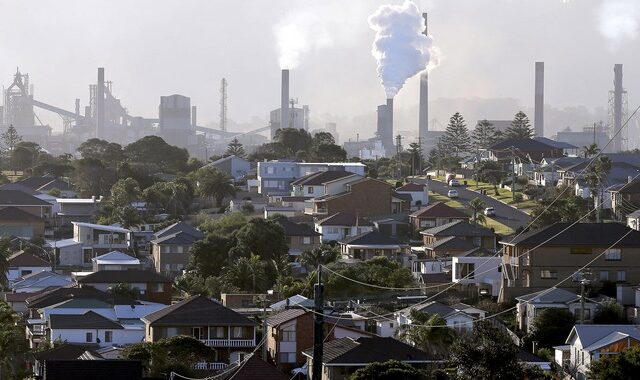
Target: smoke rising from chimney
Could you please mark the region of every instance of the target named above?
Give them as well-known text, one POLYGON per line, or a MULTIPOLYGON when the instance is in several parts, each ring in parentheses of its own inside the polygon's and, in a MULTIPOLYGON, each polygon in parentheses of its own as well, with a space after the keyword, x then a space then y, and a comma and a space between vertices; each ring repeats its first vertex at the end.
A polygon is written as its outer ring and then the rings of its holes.
POLYGON ((424 27, 424 20, 417 6, 411 1, 407 0, 401 5, 382 5, 368 19, 369 25, 376 33, 372 49, 372 54, 377 62, 377 72, 385 91, 387 98, 393 98, 401 90, 407 79, 426 69, 430 62, 431 57, 432 39, 422 34, 424 27))
POLYGON ((607 0, 601 2, 597 12, 598 20, 598 29, 601 34, 611 42, 611 47, 616 48, 626 39, 634 40, 638 37, 640 26, 640 3, 636 0, 607 0))

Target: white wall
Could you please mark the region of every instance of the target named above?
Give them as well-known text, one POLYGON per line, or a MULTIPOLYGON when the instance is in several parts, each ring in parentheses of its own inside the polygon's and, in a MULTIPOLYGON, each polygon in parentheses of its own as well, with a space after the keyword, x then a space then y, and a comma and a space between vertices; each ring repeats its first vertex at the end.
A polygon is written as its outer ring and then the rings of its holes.
POLYGON ((473 284, 480 285, 482 284, 491 285, 492 296, 498 296, 499 291, 502 278, 502 274, 498 270, 500 267, 502 259, 501 257, 452 257, 452 277, 453 281, 458 281, 462 284, 473 284), (471 263, 475 264, 475 273, 474 278, 462 279, 457 270, 457 264, 462 264, 465 263, 471 263))
POLYGON ((92 343, 97 343, 97 338, 100 338, 100 347, 110 346, 115 344, 122 345, 136 343, 143 341, 144 337, 144 329, 116 329, 112 330, 106 329, 50 329, 50 335, 51 341, 62 340, 60 341, 71 343, 86 343, 86 333, 92 333, 92 343), (105 331, 112 331, 112 342, 105 342, 105 331))

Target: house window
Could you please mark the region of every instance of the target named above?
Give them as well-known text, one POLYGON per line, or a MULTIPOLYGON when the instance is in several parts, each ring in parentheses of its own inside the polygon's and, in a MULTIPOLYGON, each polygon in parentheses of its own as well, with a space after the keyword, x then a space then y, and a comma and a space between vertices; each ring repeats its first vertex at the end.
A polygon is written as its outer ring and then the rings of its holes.
POLYGON ((91 263, 93 255, 92 254, 92 249, 83 249, 83 262, 86 263, 91 263))
POLYGON ((296 361, 296 353, 294 352, 281 352, 279 355, 280 363, 295 363, 296 361))
POLYGON ((281 334, 282 338, 281 341, 284 342, 295 342, 296 340, 296 331, 287 331, 283 330, 281 334))
POLYGON ((557 279, 557 271, 545 270, 541 270, 540 273, 540 278, 543 279, 557 279))
POLYGON ((93 334, 91 332, 87 332, 85 337, 85 341, 88 342, 93 342, 93 334))
POLYGON ((267 167, 267 174, 274 174, 275 170, 276 169, 272 166, 268 166, 270 167, 267 167))
POLYGON ((626 271, 618 271, 617 274, 617 281, 626 281, 626 271))
POLYGON ((600 271, 599 276, 600 281, 608 281, 609 279, 609 272, 607 271, 600 271))
POLYGON ((310 185, 307 189, 307 193, 309 194, 313 194, 314 192, 314 188, 311 186, 310 185))
POLYGON ((392 322, 389 323, 389 328, 394 328, 394 323, 392 322))
POLYGON ((303 238, 303 244, 307 245, 311 244, 311 237, 306 236, 304 237, 303 238))
POLYGON ((605 254, 605 260, 608 261, 620 261, 621 259, 621 249, 617 248, 611 248, 613 249, 608 249, 605 254))
POLYGON ((192 327, 192 336, 196 339, 205 339, 203 332, 203 329, 200 327, 192 327))
POLYGON ((184 251, 184 250, 183 246, 177 246, 176 249, 177 249, 177 253, 183 253, 184 251))
POLYGON ((105 342, 107 343, 111 343, 113 338, 113 332, 111 331, 105 331, 105 342))

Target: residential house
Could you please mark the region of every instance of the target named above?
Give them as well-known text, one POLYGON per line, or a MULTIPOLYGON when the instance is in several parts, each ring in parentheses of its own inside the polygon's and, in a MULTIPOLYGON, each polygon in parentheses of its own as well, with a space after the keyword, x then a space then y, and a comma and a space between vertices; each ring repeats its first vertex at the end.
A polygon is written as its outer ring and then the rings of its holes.
POLYGON ((319 247, 321 243, 321 234, 305 224, 292 222, 288 218, 280 217, 275 220, 283 228, 285 237, 289 248, 288 252, 290 261, 295 261, 297 257, 301 255, 304 251, 319 247))
POLYGON ((146 342, 156 342, 161 339, 181 335, 192 336, 215 349, 217 357, 216 362, 223 364, 233 363, 243 358, 256 347, 256 323, 244 316, 204 296, 193 296, 144 317, 142 319, 146 326, 146 342))
MULTIPOLYGON (((575 195, 585 198, 593 197, 593 189, 590 189, 585 177, 588 173, 587 168, 590 163, 590 159, 580 163, 558 170, 559 176, 558 185, 568 185, 574 187, 575 191, 575 195)), ((601 182, 610 186, 626 184, 630 178, 634 178, 638 173, 640 166, 636 166, 625 162, 617 162, 612 160, 611 168, 607 173, 606 177, 601 182)), ((602 193, 599 196, 602 200, 605 196, 605 191, 601 189, 602 193)), ((607 208, 611 208, 610 204, 607 208)))
POLYGON ((84 287, 89 286, 106 292, 115 286, 121 284, 127 285, 133 289, 137 289, 142 300, 166 304, 171 304, 172 286, 172 280, 151 270, 138 270, 131 269, 127 270, 102 270, 94 272, 76 280, 80 287, 84 287))
POLYGON ((509 139, 498 142, 489 148, 489 159, 493 161, 497 161, 511 164, 513 156, 518 160, 527 162, 532 161, 539 163, 544 157, 561 157, 565 154, 562 149, 534 139, 509 139))
POLYGON ((437 202, 417 210, 409 215, 410 222, 415 230, 421 230, 425 228, 429 228, 439 226, 456 221, 469 221, 471 217, 464 212, 449 206, 442 202, 437 202))
POLYGON ((637 210, 627 215, 627 226, 630 228, 640 231, 640 210, 637 210))
POLYGON ((579 288, 581 277, 577 270, 587 265, 595 276, 602 281, 615 281, 619 283, 640 283, 640 232, 633 230, 622 224, 614 223, 556 223, 549 226, 525 233, 511 240, 499 242, 503 245, 502 265, 503 278, 499 300, 506 301, 518 296, 549 288, 556 285, 565 278, 572 278, 572 281, 566 281, 557 287, 572 289, 579 288))
POLYGON ((251 169, 251 163, 245 159, 234 155, 230 155, 225 157, 223 157, 204 166, 207 167, 215 168, 225 173, 237 181, 245 177, 245 176, 251 169))
POLYGON ((275 161, 266 161, 258 162, 257 167, 258 193, 265 195, 288 195, 291 191, 291 182, 306 175, 317 172, 337 170, 338 171, 345 171, 364 176, 366 165, 359 163, 350 162, 338 163, 309 163, 277 160, 275 161))
MULTIPOLYGON (((269 357, 279 368, 287 370, 302 366, 306 360, 302 353, 302 349, 313 346, 314 334, 314 316, 312 312, 298 308, 284 310, 267 318, 267 328, 266 341, 269 357)), ((372 336, 370 334, 350 323, 350 318, 341 319, 334 317, 325 317, 325 324, 327 332, 326 340, 347 337, 356 338, 372 336)))
MULTIPOLYGON (((589 378, 589 368, 592 363, 597 361, 602 357, 616 355, 627 349, 640 346, 640 330, 637 325, 582 325, 578 324, 573 327, 566 341, 566 345, 560 349, 568 351, 567 356, 570 358, 564 363, 557 363, 564 368, 569 368, 576 371, 576 379, 585 380, 589 378)), ((564 357, 556 352, 556 356, 564 357)))
POLYGON ((92 258, 115 250, 126 251, 130 245, 130 230, 120 227, 80 222, 72 222, 74 231, 73 238, 55 241, 49 241, 48 246, 54 250, 58 266, 92 267, 92 258))
POLYGON ((62 198, 73 198, 77 197, 77 194, 69 181, 50 175, 46 175, 42 176, 34 176, 15 182, 16 184, 27 187, 32 190, 43 194, 47 194, 54 189, 59 190, 62 198))
POLYGON ((367 219, 351 213, 342 212, 338 212, 315 222, 315 231, 321 234, 321 243, 327 243, 333 241, 338 241, 350 237, 373 231, 374 225, 367 219))
POLYGON ((470 292, 476 292, 470 296, 476 296, 474 295, 497 297, 500 291, 502 282, 502 257, 495 254, 495 252, 480 248, 475 248, 466 252, 453 254, 451 258, 451 281, 459 284, 470 292))
POLYGON ((92 258, 93 271, 96 272, 102 270, 118 270, 141 269, 141 264, 139 259, 119 251, 114 251, 92 258))
POLYGON ((482 248, 491 251, 496 251, 497 242, 497 238, 494 230, 475 224, 470 223, 466 220, 457 220, 452 222, 427 229, 420 232, 423 237, 423 242, 425 246, 432 244, 444 239, 454 237, 464 240, 472 244, 472 247, 482 248))
POLYGON ((378 256, 385 256, 391 260, 395 260, 408 267, 412 266, 410 263, 412 257, 408 251, 408 245, 399 241, 392 237, 383 234, 377 231, 373 231, 343 239, 339 243, 343 260, 352 261, 366 261, 378 256))
POLYGON ((395 189, 396 193, 410 195, 411 197, 411 209, 417 208, 418 209, 429 204, 428 188, 427 184, 407 183, 402 186, 395 189))
POLYGON ((39 271, 15 279, 11 286, 12 291, 16 293, 35 293, 51 287, 61 287, 70 286, 73 282, 66 276, 50 271, 39 271))
POLYGON ((344 184, 343 187, 344 191, 335 193, 331 192, 321 196, 313 198, 309 201, 312 206, 306 213, 310 214, 316 217, 325 217, 340 212, 345 212, 355 214, 364 217, 395 214, 407 212, 410 206, 405 197, 400 196, 396 193, 391 185, 383 181, 371 178, 362 178, 355 181, 344 184))
POLYGON ((561 141, 557 141, 552 139, 540 136, 536 136, 532 138, 535 140, 556 148, 561 149, 564 156, 571 156, 575 157, 582 153, 581 147, 579 147, 569 143, 561 141))
MULTIPOLYGON (((33 319, 40 318, 40 314, 39 310, 49 306, 61 303, 64 301, 74 299, 94 299, 113 302, 115 295, 101 291, 89 286, 84 287, 70 286, 66 287, 53 287, 45 289, 37 294, 33 294, 26 299, 25 303, 28 310, 28 318, 33 319)), ((116 302, 122 300, 130 303, 130 300, 116 297, 116 302)))
MULTIPOLYGON (((400 311, 396 313, 396 319, 399 326, 405 324, 412 324, 411 310, 431 315, 438 315, 444 320, 447 326, 459 333, 464 333, 471 332, 473 329, 474 316, 466 313, 466 312, 444 304, 437 301, 431 301, 416 307, 411 307, 400 311)), ((462 309, 469 309, 467 304, 463 306, 462 309)))
POLYGON ((121 324, 98 314, 93 311, 88 311, 81 315, 72 314, 68 315, 62 314, 54 314, 49 317, 47 328, 47 339, 51 342, 58 341, 72 343, 95 343, 99 345, 126 344, 138 343, 142 341, 144 337, 144 330, 127 328, 121 324))
POLYGON ((408 215, 404 214, 398 214, 393 217, 374 220, 372 220, 376 230, 380 232, 389 236, 396 237, 407 237, 410 233, 410 229, 408 221, 408 215))
POLYGON ((274 367, 254 354, 250 354, 241 362, 239 364, 236 368, 225 371, 225 379, 242 380, 254 380, 258 379, 263 380, 290 380, 290 376, 284 374, 274 367))
POLYGON ((89 223, 94 222, 98 210, 103 199, 102 196, 96 198, 95 196, 90 198, 58 198, 55 200, 54 211, 56 218, 56 223, 58 227, 71 226, 73 221, 89 223))
POLYGON ((384 362, 391 360, 397 360, 410 365, 421 366, 436 365, 442 362, 414 347, 389 337, 363 337, 355 339, 346 337, 325 342, 322 359, 322 379, 313 379, 313 365, 313 348, 305 349, 302 354, 307 358, 307 367, 310 380, 346 380, 357 370, 366 366, 371 363, 384 362))
POLYGON ((44 259, 31 253, 23 251, 18 251, 9 256, 7 263, 8 268, 7 275, 7 279, 10 285, 19 278, 22 278, 30 274, 45 271, 51 272, 53 269, 51 263, 44 259))
POLYGON ((41 291, 37 291, 32 293, 22 292, 21 293, 5 292, 2 295, 2 299, 15 313, 26 316, 28 313, 28 309, 26 305, 26 301, 28 298, 41 293, 41 291))
MULTIPOLYGON (((576 317, 577 322, 581 317, 582 306, 580 296, 573 292, 565 289, 557 288, 552 288, 516 297, 518 302, 516 310, 516 321, 519 329, 530 333, 535 319, 543 311, 551 308, 567 310, 576 317)), ((598 301, 585 297, 584 310, 584 322, 591 322, 599 305, 598 301)))
POLYGON ((73 344, 63 343, 46 350, 33 352, 30 354, 32 358, 33 363, 32 365, 34 378, 39 379, 44 379, 44 371, 45 363, 49 363, 53 361, 59 362, 64 361, 77 361, 87 350, 96 349, 98 345, 92 344, 88 344, 84 345, 80 344, 73 344))
POLYGON ((624 184, 624 185, 619 188, 611 190, 611 198, 612 212, 614 217, 619 220, 622 220, 627 213, 640 207, 640 180, 635 180, 624 184))
POLYGON ((561 177, 560 173, 573 166, 588 161, 583 157, 550 157, 552 158, 544 157, 540 163, 540 167, 535 170, 533 180, 535 185, 545 187, 552 186, 556 186, 561 177))
POLYGON ((42 239, 45 235, 45 220, 41 217, 34 215, 19 208, 11 206, 0 209, 0 236, 14 236, 29 240, 36 239, 42 239))
POLYGON ((180 274, 187 265, 189 261, 189 251, 194 243, 204 238, 204 234, 192 226, 184 222, 177 222, 155 233, 154 238, 151 242, 151 252, 153 259, 156 272, 161 273, 172 278, 180 274))
POLYGON ((341 184, 352 182, 363 177, 362 175, 356 174, 350 171, 342 170, 333 170, 327 171, 315 172, 294 180, 290 183, 292 187, 291 196, 309 197, 313 198, 313 197, 325 195, 331 193, 331 187, 336 187, 341 186, 341 184))

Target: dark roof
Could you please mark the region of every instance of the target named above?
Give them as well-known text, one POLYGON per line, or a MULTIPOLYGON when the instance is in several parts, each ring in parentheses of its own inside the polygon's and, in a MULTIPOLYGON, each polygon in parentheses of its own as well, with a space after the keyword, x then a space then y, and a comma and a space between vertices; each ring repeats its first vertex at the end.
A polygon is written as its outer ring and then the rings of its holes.
POLYGON ((116 379, 139 380, 143 379, 142 374, 142 365, 140 360, 132 360, 112 359, 110 360, 48 360, 44 362, 43 375, 42 379, 51 380, 57 379, 74 380, 83 380, 87 379, 96 380, 111 380, 116 379))
POLYGON ((537 136, 533 138, 535 140, 556 148, 561 149, 577 149, 579 148, 571 144, 565 142, 557 141, 544 137, 537 136))
POLYGON ((471 242, 465 239, 461 238, 457 236, 450 236, 440 239, 439 239, 431 244, 425 246, 425 249, 435 250, 436 249, 441 250, 448 249, 446 250, 467 251, 477 247, 471 242))
POLYGON ((570 223, 557 223, 523 234, 512 240, 505 240, 501 242, 504 244, 531 247, 543 244, 542 246, 593 246, 597 247, 610 246, 617 242, 616 247, 640 247, 640 231, 633 230, 619 242, 618 242, 624 235, 630 231, 630 228, 622 224, 616 223, 579 223, 572 226, 570 223))
MULTIPOLYGON (((345 337, 324 343, 323 358, 322 362, 326 365, 355 364, 366 364, 374 362, 384 362, 393 359, 401 361, 431 361, 436 360, 425 352, 390 337, 362 337, 355 339, 345 337)), ((307 356, 312 357, 313 353, 313 348, 308 348, 303 353, 307 356)))
POLYGON ((0 190, 0 206, 47 206, 51 207, 52 205, 49 203, 32 195, 23 192, 18 190, 0 190))
POLYGON ((49 327, 53 329, 124 329, 121 325, 111 320, 92 311, 89 311, 82 315, 72 314, 68 315, 64 314, 51 314, 49 317, 49 327))
POLYGON ((411 194, 407 194, 399 193, 396 191, 392 191, 392 196, 396 198, 400 199, 407 202, 411 202, 413 198, 412 198, 411 194))
POLYGON ((332 170, 328 171, 323 171, 309 174, 291 182, 292 185, 317 186, 321 185, 328 182, 347 177, 356 175, 354 173, 342 170, 332 170))
POLYGON ((497 143, 490 147, 489 150, 497 150, 508 149, 512 147, 518 150, 523 151, 545 151, 549 150, 560 149, 555 147, 544 142, 532 139, 508 139, 497 143))
POLYGON ((356 224, 359 226, 373 226, 373 224, 365 218, 361 217, 358 217, 356 222, 356 215, 351 213, 341 212, 337 213, 320 220, 316 224, 323 226, 355 226, 356 224))
POLYGON ((410 215, 411 217, 422 218, 433 218, 437 217, 448 218, 469 218, 469 215, 459 210, 449 206, 442 202, 437 202, 422 208, 416 211, 410 215))
POLYGON ((26 303, 29 308, 42 308, 74 298, 96 298, 101 299, 100 296, 107 297, 107 293, 101 291, 89 286, 80 288, 74 287, 55 288, 46 290, 37 295, 27 298, 26 303))
POLYGON ((288 380, 289 376, 282 373, 275 367, 269 364, 255 355, 251 355, 244 364, 240 365, 236 370, 229 371, 222 379, 245 380, 288 380))
POLYGON ((495 235, 494 231, 489 228, 484 227, 464 221, 459 220, 452 222, 440 226, 427 229, 421 231, 421 234, 432 236, 462 236, 466 237, 485 236, 493 236, 495 235))
POLYGON ((169 235, 165 235, 156 239, 152 240, 153 243, 158 244, 171 245, 169 244, 184 245, 191 245, 197 241, 202 239, 194 236, 186 232, 177 232, 169 235))
POLYGON ((41 195, 41 193, 21 184, 17 183, 8 183, 0 186, 0 191, 5 190, 15 190, 23 192, 34 196, 41 195))
POLYGON ((29 298, 40 292, 31 293, 27 292, 22 292, 20 293, 4 293, 4 297, 6 302, 25 302, 27 298, 29 298))
POLYGON ((25 186, 33 190, 37 190, 46 186, 52 184, 51 188, 55 187, 61 190, 69 190, 70 186, 65 182, 60 180, 54 176, 46 175, 42 176, 34 176, 15 182, 21 185, 25 186), (63 187, 57 187, 61 185, 63 187))
POLYGON ((320 236, 321 234, 313 230, 312 228, 305 224, 299 223, 295 223, 285 218, 277 218, 276 221, 284 230, 285 236, 320 236))
POLYGON ((81 356, 87 349, 93 349, 97 348, 97 344, 70 344, 64 343, 47 350, 33 353, 32 354, 35 359, 39 361, 50 360, 74 360, 81 356))
POLYGON ((426 186, 425 184, 409 183, 395 189, 398 192, 419 192, 423 191, 426 186))
POLYGON ((51 267, 51 263, 33 254, 24 251, 20 251, 13 254, 9 257, 8 262, 9 267, 51 267))
POLYGON ((521 348, 520 348, 517 355, 517 359, 519 362, 532 363, 549 363, 549 361, 533 354, 521 348))
POLYGON ((456 312, 456 309, 449 306, 436 301, 432 301, 424 305, 415 308, 417 311, 428 314, 436 314, 444 318, 449 315, 456 312))
POLYGON ((451 282, 451 275, 447 273, 434 273, 424 274, 424 273, 419 275, 423 284, 442 284, 451 282))
POLYGON ((43 219, 39 217, 15 207, 5 207, 0 210, 0 220, 7 221, 15 222, 34 223, 44 223, 43 219))
POLYGON ((630 193, 635 194, 640 193, 640 180, 637 180, 623 185, 617 192, 622 193, 630 193))
POLYGON ((295 308, 287 309, 282 311, 267 318, 267 324, 273 326, 277 326, 281 324, 297 318, 309 312, 303 309, 295 308))
POLYGON ((204 234, 200 231, 194 227, 184 222, 177 222, 159 231, 154 234, 154 238, 157 239, 168 236, 176 234, 181 232, 192 236, 195 240, 199 240, 204 238, 204 234))
POLYGON ((391 237, 386 235, 378 231, 371 231, 365 233, 350 237, 344 239, 339 242, 340 244, 361 245, 405 245, 393 237, 391 237))
POLYGON ((171 283, 172 281, 168 278, 153 271, 149 270, 136 270, 131 269, 127 270, 104 270, 92 273, 78 279, 78 283, 158 283, 171 283))
POLYGON ((256 324, 244 316, 204 296, 199 295, 191 297, 150 314, 142 318, 145 322, 155 326, 161 325, 170 326, 218 325, 253 326, 256 324))

